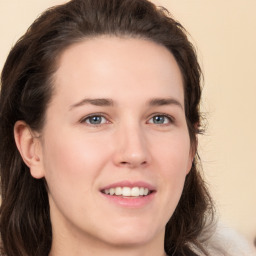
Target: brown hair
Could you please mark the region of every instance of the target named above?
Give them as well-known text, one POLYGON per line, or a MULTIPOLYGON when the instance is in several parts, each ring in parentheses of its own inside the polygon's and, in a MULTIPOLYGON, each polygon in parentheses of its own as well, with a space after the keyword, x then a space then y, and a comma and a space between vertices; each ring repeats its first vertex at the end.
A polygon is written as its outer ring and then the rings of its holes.
MULTIPOLYGON (((34 130, 39 130, 43 128, 45 112, 52 95, 53 84, 51 78, 57 67, 57 59, 65 48, 83 39, 107 34, 108 35, 144 38, 165 46, 174 56, 180 68, 184 80, 185 112, 192 146, 196 149, 196 137, 200 130, 200 116, 199 105, 201 94, 201 89, 200 85, 201 73, 194 48, 187 38, 185 29, 172 18, 164 8, 158 8, 147 0, 73 0, 65 4, 54 7, 43 13, 31 26, 25 34, 16 44, 10 52, 2 72, 1 81, 2 86, 0 98, 0 164, 2 199, 0 223, 2 246, 2 253, 11 256, 41 256, 48 255, 50 251, 52 238, 48 197, 45 179, 36 180, 31 176, 28 168, 24 163, 16 147, 13 134, 13 128, 16 120, 23 120, 34 130)), ((191 248, 196 248, 207 254, 203 245, 199 241, 199 236, 205 227, 207 220, 213 216, 213 210, 211 198, 200 174, 196 160, 194 160, 192 168, 186 179, 182 196, 176 209, 166 226, 165 243, 165 250, 168 255, 196 255, 191 248)))

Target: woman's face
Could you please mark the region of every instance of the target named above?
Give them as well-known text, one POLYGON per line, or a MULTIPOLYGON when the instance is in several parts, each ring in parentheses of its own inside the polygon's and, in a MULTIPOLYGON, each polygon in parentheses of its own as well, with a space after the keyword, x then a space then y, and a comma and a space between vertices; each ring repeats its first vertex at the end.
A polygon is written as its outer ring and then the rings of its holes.
POLYGON ((173 213, 181 196, 185 178, 190 169, 193 157, 190 148, 190 141, 184 111, 184 98, 182 76, 174 57, 165 47, 146 40, 111 37, 101 37, 85 40, 66 49, 59 59, 59 67, 54 76, 54 93, 46 113, 46 121, 40 141, 41 147, 42 176, 46 179, 48 185, 53 237, 59 239, 65 238, 101 243, 116 245, 143 244, 158 240, 163 241, 166 224, 173 213))

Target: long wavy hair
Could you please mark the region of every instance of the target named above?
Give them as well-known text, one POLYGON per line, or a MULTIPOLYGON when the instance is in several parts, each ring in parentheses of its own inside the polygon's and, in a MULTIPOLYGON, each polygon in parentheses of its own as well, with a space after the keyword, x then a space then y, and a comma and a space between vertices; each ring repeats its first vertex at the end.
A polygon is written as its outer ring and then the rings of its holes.
MULTIPOLYGON (((54 85, 52 79, 58 65, 58 58, 67 47, 86 38, 108 35, 120 37, 141 38, 153 41, 166 47, 174 56, 182 73, 184 86, 185 104, 185 114, 192 147, 196 151, 197 143, 197 135, 201 130, 201 122, 199 105, 201 94, 201 71, 194 48, 188 39, 185 29, 171 17, 167 10, 161 7, 157 7, 152 3, 146 0, 71 0, 71 2, 48 9, 33 23, 27 31, 18 41, 10 52, 3 69, 1 77, 0 114, 0 163, 2 204, 0 210, 1 251, 3 255, 12 256, 45 256, 49 254, 52 241, 52 234, 46 181, 42 179, 34 179, 30 174, 29 168, 24 163, 15 144, 13 132, 14 125, 17 120, 24 120, 34 131, 40 131, 44 125, 45 114, 48 104, 51 99, 54 85)), ((212 201, 204 181, 198 169, 198 157, 196 157, 189 173, 186 178, 182 195, 175 211, 166 225, 165 240, 165 250, 168 255, 196 255, 195 249, 207 255, 206 249, 199 239, 208 222, 213 216, 213 210, 212 201)))

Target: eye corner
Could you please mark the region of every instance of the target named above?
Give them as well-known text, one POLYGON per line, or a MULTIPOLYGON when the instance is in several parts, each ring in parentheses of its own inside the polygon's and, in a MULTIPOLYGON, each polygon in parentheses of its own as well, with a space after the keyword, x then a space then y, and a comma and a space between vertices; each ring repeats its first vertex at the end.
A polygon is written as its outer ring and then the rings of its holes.
POLYGON ((101 126, 106 124, 110 124, 111 122, 108 117, 101 113, 95 113, 88 115, 84 117, 79 120, 79 123, 84 124, 88 126, 95 127, 101 126))
POLYGON ((166 126, 170 125, 175 123, 175 118, 172 116, 168 114, 164 113, 155 113, 151 115, 148 121, 149 124, 159 125, 166 126))

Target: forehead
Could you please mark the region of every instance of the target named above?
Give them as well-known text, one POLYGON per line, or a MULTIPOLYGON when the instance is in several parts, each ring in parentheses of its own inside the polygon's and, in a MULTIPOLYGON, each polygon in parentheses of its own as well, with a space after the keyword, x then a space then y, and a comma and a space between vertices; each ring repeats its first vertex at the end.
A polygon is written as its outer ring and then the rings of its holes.
POLYGON ((157 93, 159 97, 174 96, 183 102, 183 88, 182 75, 175 59, 169 50, 163 46, 148 40, 133 38, 124 38, 104 36, 101 37, 91 38, 70 46, 61 54, 58 64, 58 69, 55 74, 55 84, 57 92, 63 94, 67 94, 69 98, 82 96, 112 98, 118 95, 119 98, 131 96, 136 99, 136 95, 147 95, 153 98, 157 93))

